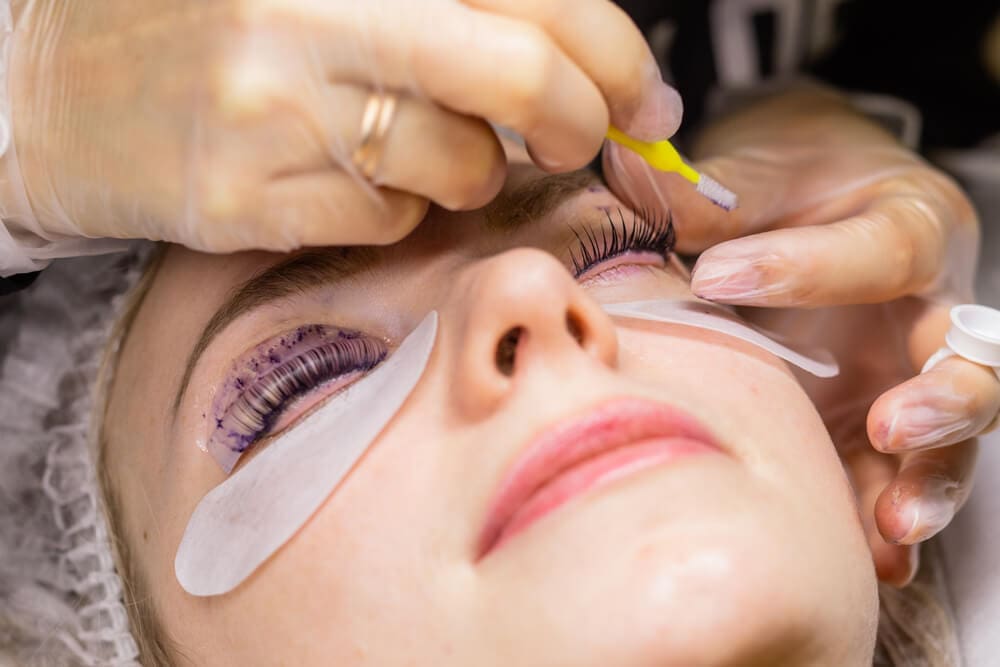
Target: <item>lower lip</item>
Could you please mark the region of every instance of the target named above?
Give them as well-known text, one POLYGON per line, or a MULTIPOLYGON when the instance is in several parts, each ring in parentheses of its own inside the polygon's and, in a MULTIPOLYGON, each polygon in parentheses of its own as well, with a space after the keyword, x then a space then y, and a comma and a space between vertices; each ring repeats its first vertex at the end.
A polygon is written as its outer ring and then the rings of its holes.
POLYGON ((685 438, 672 437, 648 439, 614 449, 584 461, 564 471, 548 481, 531 495, 509 520, 490 550, 494 550, 538 520, 576 498, 645 469, 692 455, 712 453, 718 453, 717 449, 701 441, 685 438))

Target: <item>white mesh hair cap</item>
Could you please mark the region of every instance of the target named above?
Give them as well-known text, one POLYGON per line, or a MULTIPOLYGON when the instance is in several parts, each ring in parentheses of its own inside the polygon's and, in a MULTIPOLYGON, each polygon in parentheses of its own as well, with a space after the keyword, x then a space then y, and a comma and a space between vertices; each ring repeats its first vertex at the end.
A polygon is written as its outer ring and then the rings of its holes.
POLYGON ((151 254, 152 244, 136 243, 123 253, 61 261, 48 268, 30 289, 0 300, 0 528, 0 662, 30 666, 137 665, 138 647, 130 632, 95 471, 97 387, 100 366, 112 329, 130 289, 137 281, 151 254))

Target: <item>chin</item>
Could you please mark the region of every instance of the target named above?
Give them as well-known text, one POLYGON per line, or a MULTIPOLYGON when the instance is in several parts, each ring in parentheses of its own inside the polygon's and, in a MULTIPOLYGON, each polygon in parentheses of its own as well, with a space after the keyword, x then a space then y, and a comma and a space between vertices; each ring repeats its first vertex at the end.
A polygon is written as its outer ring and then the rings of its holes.
POLYGON ((828 644, 853 636, 839 612, 847 603, 847 596, 830 598, 830 592, 852 584, 840 581, 825 589, 827 581, 843 579, 840 572, 816 572, 808 540, 792 526, 779 498, 773 498, 741 475, 719 475, 706 483, 706 475, 673 476, 650 474, 625 488, 587 500, 585 506, 570 509, 541 523, 503 548, 510 551, 496 561, 500 597, 519 615, 511 621, 512 632, 541 634, 566 651, 560 661, 555 655, 535 656, 534 664, 611 665, 646 667, 713 665, 836 664, 837 648, 828 644))
POLYGON ((685 666, 809 664, 815 635, 824 634, 820 627, 825 621, 814 613, 823 604, 802 587, 802 578, 795 573, 796 564, 771 557, 761 549, 760 532, 740 535, 737 526, 729 530, 688 534, 688 547, 680 552, 673 540, 647 543, 637 556, 634 571, 621 573, 626 582, 620 608, 631 629, 634 658, 625 664, 646 667, 685 666))

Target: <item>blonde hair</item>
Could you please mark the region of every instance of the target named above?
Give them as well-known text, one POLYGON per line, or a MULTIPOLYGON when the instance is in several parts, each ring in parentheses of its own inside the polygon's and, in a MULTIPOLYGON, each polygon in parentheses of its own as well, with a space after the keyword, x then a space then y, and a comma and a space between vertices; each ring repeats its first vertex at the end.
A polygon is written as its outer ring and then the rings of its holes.
POLYGON ((121 593, 123 584, 115 563, 96 466, 96 406, 101 394, 95 388, 112 327, 130 291, 145 270, 149 244, 129 244, 125 252, 57 262, 23 294, 6 299, 0 317, 7 332, 0 377, 0 599, 0 662, 48 667, 105 664, 136 667, 138 654, 121 593))
POLYGON ((933 539, 921 545, 921 564, 914 581, 902 590, 881 583, 879 591, 880 613, 874 665, 917 667, 958 667, 962 662, 945 574, 942 551, 937 539, 933 539))
POLYGON ((146 667, 169 667, 175 663, 173 656, 180 653, 175 643, 169 640, 155 613, 149 588, 123 534, 122 504, 118 496, 105 455, 107 449, 104 429, 115 373, 121 353, 133 323, 154 281, 166 253, 167 245, 159 245, 152 255, 140 278, 127 296, 119 317, 112 327, 108 343, 101 361, 96 387, 95 414, 97 421, 96 435, 97 449, 95 453, 98 481, 108 522, 108 533, 123 586, 123 594, 133 636, 139 649, 139 662, 146 667))

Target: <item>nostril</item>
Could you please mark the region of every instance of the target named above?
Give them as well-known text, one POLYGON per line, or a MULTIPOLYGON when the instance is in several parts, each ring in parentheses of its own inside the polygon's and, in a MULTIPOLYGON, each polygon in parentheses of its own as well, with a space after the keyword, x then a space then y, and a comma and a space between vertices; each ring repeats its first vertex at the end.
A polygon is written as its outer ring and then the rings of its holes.
POLYGON ((498 370, 504 375, 508 377, 513 375, 515 364, 516 352, 519 341, 523 334, 523 327, 514 327, 506 332, 497 345, 495 356, 495 364, 498 370))
POLYGON ((583 324, 578 316, 573 312, 571 311, 566 314, 566 326, 567 330, 577 343, 578 345, 582 346, 584 341, 584 333, 585 329, 583 324))

